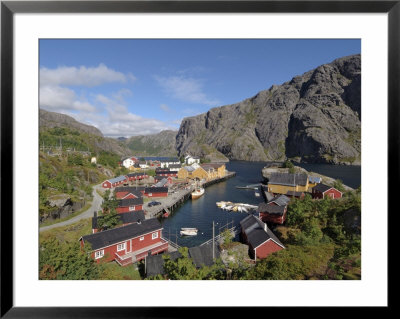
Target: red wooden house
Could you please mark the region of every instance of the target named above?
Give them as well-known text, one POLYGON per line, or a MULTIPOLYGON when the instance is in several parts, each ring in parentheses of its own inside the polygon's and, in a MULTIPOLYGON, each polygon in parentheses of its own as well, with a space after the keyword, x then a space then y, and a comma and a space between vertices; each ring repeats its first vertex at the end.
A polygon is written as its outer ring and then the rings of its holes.
POLYGON ((117 199, 122 199, 139 198, 143 196, 143 194, 140 190, 135 187, 131 187, 127 186, 129 187, 119 187, 115 188, 114 192, 117 199))
POLYGON ((249 246, 249 254, 254 260, 261 259, 265 258, 272 253, 286 248, 284 246, 278 239, 267 226, 267 225, 253 215, 249 215, 240 222, 241 228, 241 234, 242 238, 249 246))
POLYGON ((321 183, 312 188, 312 198, 315 199, 322 199, 326 197, 333 198, 331 199, 341 198, 342 196, 342 192, 333 187, 321 183))
POLYGON ((284 223, 286 219, 287 212, 287 208, 286 204, 285 206, 272 205, 265 203, 260 203, 257 209, 257 211, 259 215, 259 219, 266 223, 268 222, 276 224, 284 224, 284 223))
POLYGON ((168 250, 168 242, 162 238, 162 227, 159 221, 155 218, 145 220, 125 226, 112 229, 80 237, 81 248, 83 248, 89 242, 91 249, 91 257, 98 262, 103 261, 115 261, 122 266, 128 265, 134 263, 143 259, 149 255, 155 255, 168 250))
POLYGON ((127 180, 126 176, 118 176, 118 177, 111 179, 107 180, 102 183, 102 187, 105 188, 111 188, 116 187, 127 182, 127 180))
POLYGON ((126 175, 126 177, 128 181, 132 181, 141 180, 149 177, 146 173, 142 172, 139 172, 135 173, 130 173, 126 175))
POLYGON ((167 197, 168 195, 168 187, 146 187, 144 192, 144 196, 151 197, 167 197))
POLYGON ((118 201, 118 206, 116 209, 117 213, 122 213, 140 210, 144 209, 143 208, 143 199, 141 196, 140 198, 136 198, 122 199, 118 201))
POLYGON ((172 171, 168 169, 156 169, 155 174, 156 172, 156 176, 167 177, 176 177, 178 173, 177 171, 172 171))
MULTIPOLYGON (((120 219, 121 225, 117 225, 120 227, 123 226, 144 220, 145 220, 145 215, 143 210, 140 210, 136 211, 118 214, 118 216, 120 219)), ((92 219, 92 233, 97 233, 100 229, 99 224, 99 220, 104 217, 102 216, 97 216, 97 215, 96 211, 93 218, 92 219)))

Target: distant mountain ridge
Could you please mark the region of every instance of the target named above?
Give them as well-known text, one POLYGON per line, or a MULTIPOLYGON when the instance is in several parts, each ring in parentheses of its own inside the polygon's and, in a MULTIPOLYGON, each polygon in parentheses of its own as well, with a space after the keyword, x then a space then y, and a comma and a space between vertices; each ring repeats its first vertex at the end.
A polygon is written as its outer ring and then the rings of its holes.
POLYGON ((177 155, 176 146, 175 148, 177 131, 168 130, 164 130, 159 133, 155 134, 147 135, 133 136, 123 141, 128 148, 138 156, 167 156, 176 157, 177 155))
POLYGON ((39 126, 40 132, 39 139, 45 142, 45 146, 48 146, 48 143, 54 144, 53 140, 60 141, 66 145, 73 147, 89 149, 94 152, 106 151, 121 156, 128 156, 132 155, 132 151, 123 143, 111 138, 104 137, 100 130, 93 126, 81 123, 70 116, 63 114, 39 109, 39 126), (58 137, 51 133, 51 130, 56 128, 62 128, 66 130, 66 133, 63 133, 58 137), (79 135, 71 134, 74 131, 79 132, 79 135))
POLYGON ((331 63, 320 66, 281 85, 275 85, 250 98, 238 103, 214 108, 203 114, 183 119, 176 138, 176 146, 179 156, 188 153, 202 157, 211 152, 222 154, 232 160, 263 161, 281 161, 289 158, 296 161, 340 164, 360 164, 361 150, 361 55, 354 55, 337 59, 331 63))

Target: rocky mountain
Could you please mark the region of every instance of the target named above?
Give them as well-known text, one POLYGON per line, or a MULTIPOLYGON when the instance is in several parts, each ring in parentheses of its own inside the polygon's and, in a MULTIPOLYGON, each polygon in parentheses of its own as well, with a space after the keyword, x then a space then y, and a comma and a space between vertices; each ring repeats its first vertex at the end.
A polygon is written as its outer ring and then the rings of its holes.
POLYGON ((48 111, 41 109, 39 110, 40 146, 44 142, 46 146, 51 146, 59 144, 60 140, 65 147, 75 148, 78 150, 84 150, 88 149, 93 152, 106 151, 121 156, 127 156, 132 155, 132 151, 122 142, 112 138, 104 137, 100 130, 93 126, 87 125, 79 122, 70 116, 63 114, 48 111))
POLYGON ((177 131, 168 130, 164 130, 157 134, 147 135, 133 136, 124 141, 126 145, 135 155, 140 156, 170 156, 177 157, 177 152, 175 147, 177 131))
POLYGON ((281 161, 289 158, 296 161, 340 164, 360 164, 361 153, 361 55, 355 55, 341 58, 298 76, 280 85, 275 85, 239 103, 214 108, 203 114, 183 119, 176 138, 176 147, 179 156, 188 153, 199 156, 204 156, 211 153, 237 160, 260 161, 281 161))

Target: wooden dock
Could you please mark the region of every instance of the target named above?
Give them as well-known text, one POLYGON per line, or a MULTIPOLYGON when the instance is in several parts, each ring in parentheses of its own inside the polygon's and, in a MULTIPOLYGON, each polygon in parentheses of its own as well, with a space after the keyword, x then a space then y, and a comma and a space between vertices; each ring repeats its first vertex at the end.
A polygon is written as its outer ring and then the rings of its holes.
MULTIPOLYGON (((174 193, 168 195, 168 197, 160 199, 155 199, 163 204, 157 206, 149 207, 145 207, 146 213, 147 211, 146 217, 147 219, 157 217, 161 217, 166 210, 171 214, 175 210, 187 200, 191 198, 191 194, 194 190, 194 186, 190 186, 186 189, 180 190, 174 193)), ((202 183, 201 186, 205 188, 216 183, 222 182, 237 175, 236 172, 228 172, 228 174, 222 178, 218 178, 202 183)))

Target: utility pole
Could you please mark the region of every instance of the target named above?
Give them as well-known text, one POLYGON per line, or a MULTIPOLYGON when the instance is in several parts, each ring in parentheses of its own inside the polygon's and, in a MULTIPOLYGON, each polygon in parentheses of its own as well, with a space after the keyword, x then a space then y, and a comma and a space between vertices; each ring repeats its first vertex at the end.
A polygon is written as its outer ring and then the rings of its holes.
POLYGON ((213 238, 212 242, 213 256, 213 261, 215 258, 215 252, 214 237, 214 220, 213 223, 213 238))

